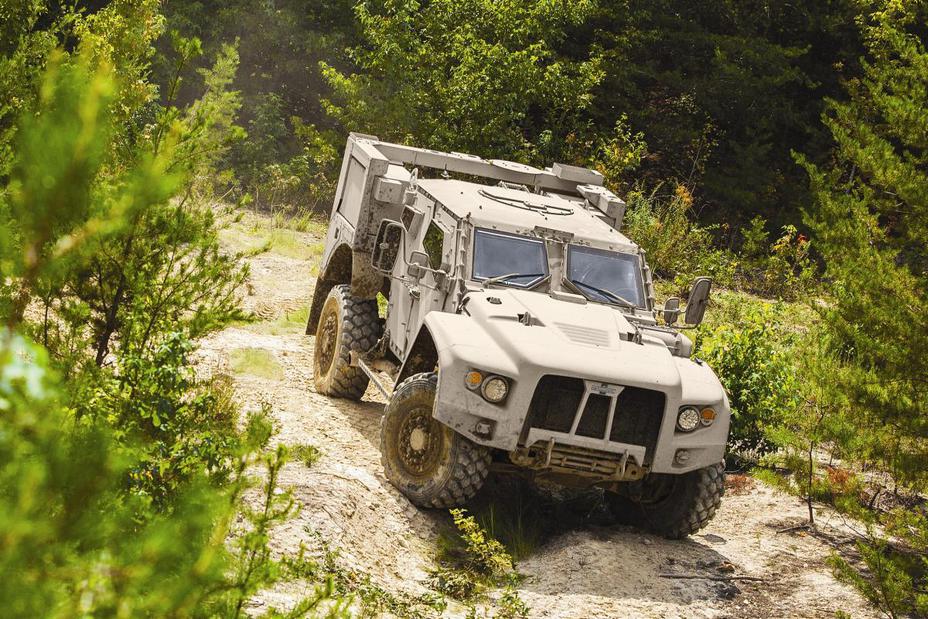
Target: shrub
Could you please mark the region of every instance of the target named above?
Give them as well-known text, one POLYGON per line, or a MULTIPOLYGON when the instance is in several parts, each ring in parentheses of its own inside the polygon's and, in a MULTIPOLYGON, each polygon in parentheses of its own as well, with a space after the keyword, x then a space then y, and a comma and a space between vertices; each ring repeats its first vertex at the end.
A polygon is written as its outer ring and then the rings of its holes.
POLYGON ((283 103, 279 95, 267 94, 260 98, 248 127, 249 139, 233 146, 227 164, 237 170, 243 190, 254 196, 255 206, 273 211, 285 210, 292 214, 305 209, 314 210, 333 199, 339 172, 340 152, 334 145, 339 139, 333 134, 320 131, 314 125, 305 123, 298 117, 284 118, 283 103))
POLYGON ((625 233, 645 250, 649 265, 657 276, 673 280, 676 287, 683 291, 695 276, 710 275, 719 285, 726 286, 732 283, 734 271, 734 261, 730 252, 716 248, 713 233, 719 229, 715 226, 704 227, 690 221, 693 199, 688 189, 682 185, 676 185, 672 196, 666 198, 660 194, 661 186, 647 195, 640 190, 631 191, 627 197, 628 204, 623 226, 625 233))
POLYGON ((211 482, 218 485, 228 483, 234 470, 235 456, 241 452, 245 438, 237 428, 239 413, 229 380, 221 377, 208 380, 198 379, 188 360, 194 344, 179 334, 174 334, 153 353, 132 354, 121 358, 118 373, 96 375, 93 386, 77 396, 76 414, 94 421, 104 421, 113 427, 119 440, 132 448, 135 455, 133 468, 130 474, 130 490, 149 498, 159 507, 169 505, 174 496, 191 481, 204 473, 211 482))
POLYGON ((795 226, 787 225, 783 227, 781 236, 770 244, 765 220, 758 216, 753 219, 743 233, 742 259, 739 271, 739 279, 742 286, 746 289, 759 294, 778 297, 787 300, 799 299, 814 288, 817 282, 817 268, 810 255, 811 244, 805 235, 799 233, 795 226))
POLYGON ((778 319, 775 310, 761 306, 748 311, 740 324, 726 324, 702 330, 699 335, 698 355, 706 360, 717 374, 729 394, 732 413, 730 441, 733 450, 747 454, 760 455, 776 448, 770 441, 770 430, 778 424, 784 413, 801 407, 796 369, 791 359, 793 345, 791 336, 785 335, 777 328, 778 319))
POLYGON ((863 565, 854 564, 836 554, 831 557, 829 562, 837 578, 855 587, 875 606, 892 618, 912 616, 923 617, 928 616, 928 516, 917 508, 909 510, 898 510, 886 515, 885 535, 879 534, 874 526, 868 526, 866 538, 857 542, 857 548, 863 565))
POLYGON ((322 456, 321 450, 313 445, 306 444, 302 444, 291 447, 291 452, 295 458, 302 462, 305 466, 310 467, 314 465, 322 456))
MULTIPOLYGON (((17 577, 0 579, 0 592, 6 616, 240 616, 243 603, 256 591, 281 577, 280 569, 270 557, 267 531, 292 513, 292 500, 276 486, 277 474, 287 457, 282 451, 262 456, 272 431, 265 412, 251 415, 228 454, 229 482, 220 488, 190 460, 185 483, 172 486, 170 509, 152 511, 143 492, 126 492, 126 486, 137 487, 138 462, 146 462, 146 450, 138 451, 102 419, 78 418, 64 404, 63 385, 50 368, 44 350, 5 330, 0 335, 0 527, 5 532, 0 543, 0 571, 17 577), (249 525, 245 531, 231 531, 243 490, 252 484, 245 471, 261 462, 269 469, 261 493, 264 509, 244 512, 249 525), (225 539, 232 539, 227 553, 225 539)), ((307 607, 338 603, 322 588, 301 604, 307 607)))
MULTIPOLYGON (((157 2, 113 2, 85 21, 77 14, 62 23, 76 25, 84 55, 58 58, 49 69, 33 111, 18 123, 16 157, 1 164, 12 175, 0 195, 0 307, 4 324, 0 334, 0 571, 17 576, 0 580, 0 595, 7 616, 239 616, 247 598, 281 576, 270 554, 267 531, 291 513, 288 496, 275 486, 286 453, 264 455, 272 430, 265 411, 249 416, 244 429, 238 429, 239 412, 224 381, 198 379, 191 363, 192 339, 241 315, 234 292, 244 276, 234 257, 221 254, 211 213, 174 199, 189 180, 185 157, 196 154, 194 132, 170 109, 138 135, 115 123, 153 94, 143 77, 128 83, 126 78, 144 76, 157 2), (269 471, 261 493, 266 508, 256 512, 243 509, 242 493, 253 484, 247 472, 263 463, 269 471), (118 82, 110 72, 110 57, 126 47, 137 54, 135 65, 117 63, 118 82), (247 524, 244 530, 231 530, 240 515, 247 524), (28 341, 27 334, 45 344, 40 347, 28 341), (139 33, 124 24, 144 24, 139 33)), ((327 599, 330 590, 320 590, 299 606, 310 611, 327 599)))
MULTIPOLYGON (((502 544, 487 534, 474 518, 461 509, 453 509, 451 513, 457 532, 456 537, 444 539, 439 558, 443 567, 432 571, 432 585, 436 590, 461 600, 471 600, 477 597, 489 586, 504 587, 504 591, 499 603, 499 617, 526 617, 529 609, 519 597, 515 587, 519 576, 514 571, 512 559, 502 544)), ((476 611, 473 607, 469 616, 476 616, 476 611)))
POLYGON ((201 592, 222 580, 222 558, 208 547, 214 519, 223 506, 219 498, 190 485, 176 498, 172 516, 137 519, 145 504, 121 495, 132 462, 104 423, 78 423, 61 404, 60 386, 48 368, 45 353, 4 331, 0 341, 0 526, 5 533, 0 544, 0 570, 17 578, 0 580, 0 594, 8 616, 45 616, 54 611, 59 617, 111 613, 162 615, 189 612, 201 592))

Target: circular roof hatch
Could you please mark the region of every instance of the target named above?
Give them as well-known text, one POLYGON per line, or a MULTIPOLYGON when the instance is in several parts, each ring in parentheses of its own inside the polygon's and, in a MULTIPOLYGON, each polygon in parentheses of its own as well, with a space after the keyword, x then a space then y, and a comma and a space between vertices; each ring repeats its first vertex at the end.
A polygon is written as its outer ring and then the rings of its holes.
POLYGON ((536 168, 525 164, 504 160, 491 160, 490 163, 494 166, 506 170, 533 175, 542 173, 542 170, 536 168))

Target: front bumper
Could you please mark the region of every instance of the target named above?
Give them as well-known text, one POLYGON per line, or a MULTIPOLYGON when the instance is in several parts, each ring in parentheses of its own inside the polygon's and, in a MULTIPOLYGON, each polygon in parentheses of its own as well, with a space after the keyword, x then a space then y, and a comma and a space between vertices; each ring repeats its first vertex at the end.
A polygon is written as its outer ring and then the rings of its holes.
POLYGON ((439 387, 434 416, 440 421, 479 444, 509 452, 515 463, 533 468, 573 469, 583 473, 601 473, 604 480, 636 479, 650 471, 662 473, 683 473, 719 463, 724 457, 730 420, 728 404, 720 388, 684 389, 682 383, 655 389, 657 385, 614 377, 581 378, 523 371, 516 377, 510 376, 510 392, 503 404, 492 404, 464 386, 463 375, 475 367, 470 363, 457 363, 449 358, 447 363, 440 363, 439 387), (713 424, 688 433, 678 432, 675 427, 677 412, 682 405, 712 405, 718 416, 713 424), (568 387, 559 391, 551 388, 552 381, 568 387))

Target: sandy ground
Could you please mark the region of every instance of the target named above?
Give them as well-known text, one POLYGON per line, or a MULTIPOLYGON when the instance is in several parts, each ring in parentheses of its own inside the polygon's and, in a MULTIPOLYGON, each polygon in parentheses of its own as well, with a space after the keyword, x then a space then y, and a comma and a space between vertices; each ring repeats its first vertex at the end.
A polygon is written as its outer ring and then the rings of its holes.
MULTIPOLYGON (((711 526, 684 542, 670 542, 627 527, 597 527, 588 525, 554 536, 516 567, 524 577, 519 593, 535 617, 832 617, 839 609, 855 617, 877 616, 853 590, 835 581, 824 562, 835 544, 849 544, 848 531, 834 515, 820 514, 829 537, 787 529, 802 522, 806 508, 796 499, 748 479, 737 492, 729 492, 711 526), (749 576, 764 580, 711 580, 704 577, 749 576), (665 575, 699 576, 676 580, 665 575)), ((372 386, 361 403, 330 399, 314 392, 312 381, 313 338, 292 327, 275 335, 251 325, 229 328, 201 342, 202 367, 228 373, 230 353, 240 348, 257 348, 269 352, 284 371, 281 380, 264 378, 245 373, 234 374, 238 391, 245 411, 269 402, 279 426, 278 440, 288 445, 311 444, 322 450, 322 459, 310 468, 296 461, 285 467, 281 482, 291 488, 302 507, 299 516, 275 532, 273 546, 278 552, 296 552, 302 543, 318 553, 317 533, 338 550, 341 565, 370 575, 371 581, 388 590, 420 594, 428 591, 427 570, 435 565, 433 556, 438 530, 448 522, 446 513, 418 510, 387 482, 382 473, 379 449, 379 419, 384 403, 372 386)), ((244 306, 269 321, 308 305, 313 285, 311 262, 270 252, 250 258, 251 283, 243 293, 244 306)), ((252 609, 258 612, 269 607, 287 608, 309 592, 308 585, 289 583, 257 596, 252 609)), ((464 612, 460 605, 451 605, 444 615, 457 616, 464 612)), ((322 239, 302 233, 306 243, 317 243, 322 239)))

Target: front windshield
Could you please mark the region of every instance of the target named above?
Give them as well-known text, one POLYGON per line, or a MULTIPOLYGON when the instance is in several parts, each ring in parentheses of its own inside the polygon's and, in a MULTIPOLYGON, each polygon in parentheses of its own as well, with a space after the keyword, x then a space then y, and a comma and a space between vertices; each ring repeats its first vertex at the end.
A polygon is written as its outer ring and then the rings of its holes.
POLYGON ((499 281, 522 287, 530 287, 548 275, 548 270, 546 250, 543 241, 520 236, 477 229, 475 232, 473 274, 474 279, 481 280, 511 275, 499 281))
POLYGON ((567 278, 586 296, 592 300, 613 303, 628 304, 639 307, 645 307, 643 285, 639 257, 633 254, 628 254, 572 245, 569 249, 567 278))

